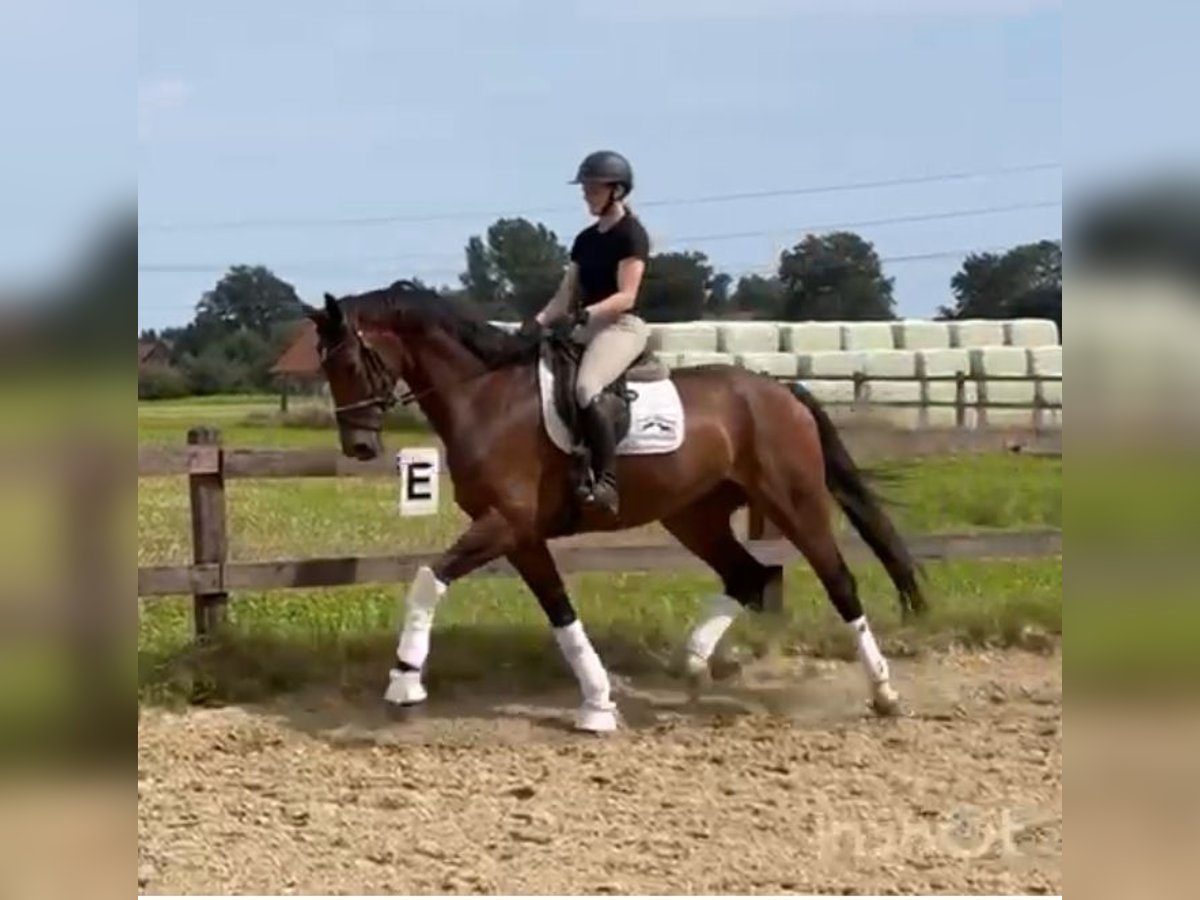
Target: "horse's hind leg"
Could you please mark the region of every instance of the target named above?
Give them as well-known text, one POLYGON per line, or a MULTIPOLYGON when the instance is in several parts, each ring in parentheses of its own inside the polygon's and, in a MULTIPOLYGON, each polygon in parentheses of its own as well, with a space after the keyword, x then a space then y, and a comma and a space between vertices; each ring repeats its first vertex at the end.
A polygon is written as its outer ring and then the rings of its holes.
POLYGON ((712 597, 688 636, 685 646, 685 670, 694 687, 706 682, 709 675, 709 662, 721 638, 743 609, 762 611, 767 592, 779 586, 781 567, 763 565, 742 545, 733 533, 730 522, 731 514, 745 503, 745 495, 737 485, 725 483, 693 504, 664 520, 662 524, 681 544, 707 563, 722 578, 724 592, 712 597))
POLYGON ((856 579, 846 564, 837 544, 831 523, 830 497, 820 475, 793 467, 788 472, 775 471, 752 491, 768 517, 806 558, 824 587, 832 603, 855 637, 858 655, 866 673, 870 687, 872 708, 881 715, 895 715, 899 710, 898 695, 891 685, 888 663, 880 650, 864 613, 858 593, 856 579))

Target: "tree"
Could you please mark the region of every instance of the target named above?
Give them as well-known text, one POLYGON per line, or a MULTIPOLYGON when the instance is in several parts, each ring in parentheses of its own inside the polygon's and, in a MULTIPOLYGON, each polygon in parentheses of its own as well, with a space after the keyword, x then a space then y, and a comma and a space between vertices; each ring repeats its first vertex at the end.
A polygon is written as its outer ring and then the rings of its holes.
POLYGON ((225 335, 243 328, 266 339, 276 324, 301 318, 305 309, 293 286, 277 277, 267 267, 238 265, 231 268, 210 291, 206 292, 197 305, 194 325, 200 333, 225 335))
POLYGON ((782 318, 789 320, 862 320, 894 318, 893 280, 884 276, 881 262, 872 244, 853 232, 834 232, 823 236, 809 235, 781 256, 779 275, 784 291, 782 318))
POLYGON ((1007 309, 1013 318, 1033 318, 1048 319, 1055 322, 1058 332, 1060 344, 1062 339, 1062 291, 1061 286, 1055 287, 1038 287, 1014 299, 1007 309))
POLYGON ((765 277, 758 275, 747 275, 739 279, 731 300, 731 306, 741 314, 749 313, 758 319, 776 319, 782 315, 785 296, 785 290, 782 282, 776 277, 765 277))
POLYGON ((955 299, 953 306, 939 308, 939 315, 944 318, 1006 318, 1015 316, 1014 306, 1030 295, 1037 294, 1045 298, 1048 292, 1061 291, 1062 277, 1062 255, 1060 241, 1043 240, 1016 246, 1004 253, 977 253, 967 256, 960 269, 952 278, 950 283, 955 299))
POLYGON ((462 284, 473 300, 492 316, 508 313, 524 318, 536 314, 548 301, 558 287, 568 260, 568 252, 559 242, 555 233, 542 224, 534 224, 523 218, 498 219, 488 228, 486 240, 472 235, 466 246, 466 270, 461 277, 462 284))
POLYGON ((465 247, 466 261, 466 270, 460 277, 464 289, 472 300, 491 315, 498 311, 508 315, 512 314, 501 295, 501 290, 486 246, 480 236, 472 236, 465 247))
POLYGON ((732 276, 726 273, 716 273, 709 279, 707 295, 705 305, 707 313, 711 316, 719 318, 728 315, 732 306, 732 299, 731 286, 733 282, 732 276))
POLYGON ((648 321, 663 322, 696 320, 702 317, 708 296, 709 287, 713 279, 713 271, 705 254, 693 251, 684 253, 661 253, 650 256, 639 293, 638 304, 642 317, 648 321))

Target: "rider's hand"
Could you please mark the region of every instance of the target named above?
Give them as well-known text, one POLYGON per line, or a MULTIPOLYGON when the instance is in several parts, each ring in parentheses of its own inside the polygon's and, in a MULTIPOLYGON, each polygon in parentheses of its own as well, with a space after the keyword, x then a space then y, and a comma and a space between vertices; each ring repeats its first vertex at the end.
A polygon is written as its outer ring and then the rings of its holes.
POLYGON ((547 326, 547 332, 553 337, 559 339, 569 339, 576 327, 575 316, 569 315, 556 319, 547 326))

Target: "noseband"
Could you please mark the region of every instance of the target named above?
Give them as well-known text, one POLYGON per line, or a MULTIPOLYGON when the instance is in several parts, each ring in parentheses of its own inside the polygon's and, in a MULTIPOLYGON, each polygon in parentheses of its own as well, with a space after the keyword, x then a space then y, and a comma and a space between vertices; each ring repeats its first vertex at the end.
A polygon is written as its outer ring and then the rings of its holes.
POLYGON ((369 386, 375 394, 363 400, 335 406, 334 411, 335 417, 351 427, 363 430, 378 432, 382 431, 382 413, 398 402, 394 390, 397 379, 377 351, 364 340, 360 331, 348 334, 335 346, 321 353, 321 362, 323 366, 327 359, 342 348, 352 337, 356 337, 360 346, 360 353, 369 386), (351 420, 345 413, 378 408, 381 414, 379 423, 368 423, 351 420))

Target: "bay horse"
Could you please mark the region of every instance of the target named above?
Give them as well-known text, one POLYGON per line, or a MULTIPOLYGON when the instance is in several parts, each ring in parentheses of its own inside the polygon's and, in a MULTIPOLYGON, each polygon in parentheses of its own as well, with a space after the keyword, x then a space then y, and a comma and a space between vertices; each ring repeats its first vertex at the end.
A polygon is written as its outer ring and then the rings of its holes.
POLYGON ((607 732, 619 726, 608 675, 577 616, 546 541, 563 534, 625 529, 659 521, 680 543, 714 570, 724 584, 686 638, 686 673, 703 680, 717 642, 741 611, 760 611, 779 568, 761 564, 734 535, 730 516, 749 503, 756 504, 810 563, 834 607, 854 635, 869 687, 871 707, 880 715, 896 715, 900 701, 859 599, 856 582, 836 543, 831 517, 834 500, 882 563, 897 590, 904 615, 925 608, 916 563, 819 403, 802 387, 728 365, 676 369, 670 373, 685 412, 682 444, 667 454, 618 456, 619 513, 587 510, 574 516, 570 458, 546 435, 537 369, 543 343, 539 335, 510 333, 492 325, 470 305, 403 281, 379 290, 338 298, 326 293, 324 307, 306 309, 316 327, 318 352, 334 405, 342 453, 362 461, 380 455, 383 420, 401 382, 443 442, 456 503, 471 519, 469 526, 430 566, 420 567, 409 588, 400 636, 384 699, 404 707, 427 699, 422 680, 436 605, 452 583, 493 560, 505 557, 539 601, 583 696, 574 724, 580 731, 607 732))

